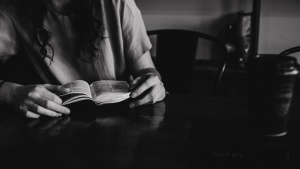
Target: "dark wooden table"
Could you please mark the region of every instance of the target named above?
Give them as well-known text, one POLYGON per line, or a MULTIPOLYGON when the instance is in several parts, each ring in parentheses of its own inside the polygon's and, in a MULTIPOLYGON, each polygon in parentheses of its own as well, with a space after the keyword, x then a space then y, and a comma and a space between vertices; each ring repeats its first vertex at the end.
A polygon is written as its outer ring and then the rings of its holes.
MULTIPOLYGON (((0 129, 0 168, 75 168, 124 169, 182 169, 191 168, 190 157, 188 150, 190 148, 189 139, 193 122, 198 119, 225 118, 233 118, 246 119, 247 117, 246 104, 245 100, 237 99, 201 97, 191 96, 168 95, 164 101, 151 105, 143 106, 132 109, 128 108, 127 103, 116 104, 105 106, 101 106, 92 110, 86 110, 87 108, 81 105, 74 110, 71 115, 57 118, 26 119, 3 107, 1 108, 0 129)), ((195 160, 201 160, 196 157, 195 160)))

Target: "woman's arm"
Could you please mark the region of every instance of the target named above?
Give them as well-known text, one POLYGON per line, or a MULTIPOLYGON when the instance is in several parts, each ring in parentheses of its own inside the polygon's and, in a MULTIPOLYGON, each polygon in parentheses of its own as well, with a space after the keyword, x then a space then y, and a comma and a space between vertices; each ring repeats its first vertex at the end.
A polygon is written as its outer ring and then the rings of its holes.
POLYGON ((132 81, 130 89, 132 90, 131 97, 136 99, 130 104, 131 108, 142 105, 147 104, 152 104, 165 98, 165 89, 163 84, 161 80, 160 74, 156 70, 150 55, 150 52, 148 51, 141 57, 134 62, 130 66, 133 72, 133 74, 134 80, 132 81))

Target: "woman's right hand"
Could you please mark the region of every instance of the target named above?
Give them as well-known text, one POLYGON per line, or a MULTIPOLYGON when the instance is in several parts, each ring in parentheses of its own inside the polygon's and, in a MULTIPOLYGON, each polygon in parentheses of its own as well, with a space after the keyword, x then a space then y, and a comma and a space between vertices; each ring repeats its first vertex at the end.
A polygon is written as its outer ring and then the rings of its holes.
POLYGON ((22 113, 24 115, 29 118, 38 118, 42 115, 54 117, 62 116, 60 115, 64 114, 68 114, 71 112, 68 108, 61 105, 62 101, 55 93, 60 94, 64 94, 70 92, 70 89, 64 88, 60 86, 56 85, 45 84, 43 85, 29 85, 27 86, 15 85, 11 93, 11 101, 17 111, 22 113))

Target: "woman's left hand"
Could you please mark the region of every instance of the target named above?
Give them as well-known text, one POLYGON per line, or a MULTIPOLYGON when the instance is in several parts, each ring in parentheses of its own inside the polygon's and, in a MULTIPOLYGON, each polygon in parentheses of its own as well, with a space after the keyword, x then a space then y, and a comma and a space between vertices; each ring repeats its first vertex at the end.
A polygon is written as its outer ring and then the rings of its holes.
POLYGON ((132 108, 138 106, 146 104, 153 104, 164 99, 166 95, 165 89, 163 84, 159 77, 156 74, 152 73, 149 73, 136 77, 131 84, 130 91, 131 89, 131 98, 134 98, 134 101, 130 103, 130 107, 132 108))

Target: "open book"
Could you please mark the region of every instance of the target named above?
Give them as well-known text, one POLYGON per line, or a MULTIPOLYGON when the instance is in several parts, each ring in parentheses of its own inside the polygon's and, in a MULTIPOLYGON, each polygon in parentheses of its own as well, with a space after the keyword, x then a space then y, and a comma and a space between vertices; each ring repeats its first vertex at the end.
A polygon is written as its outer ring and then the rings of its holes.
POLYGON ((65 105, 73 103, 84 100, 91 100, 95 102, 97 106, 99 105, 120 102, 129 98, 130 97, 130 93, 128 89, 129 87, 128 83, 125 81, 103 80, 94 82, 90 85, 86 82, 82 80, 77 80, 63 85, 63 87, 70 88, 71 92, 58 96, 63 100, 62 105, 65 105))

